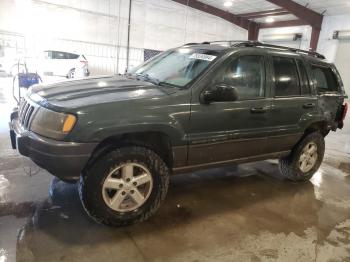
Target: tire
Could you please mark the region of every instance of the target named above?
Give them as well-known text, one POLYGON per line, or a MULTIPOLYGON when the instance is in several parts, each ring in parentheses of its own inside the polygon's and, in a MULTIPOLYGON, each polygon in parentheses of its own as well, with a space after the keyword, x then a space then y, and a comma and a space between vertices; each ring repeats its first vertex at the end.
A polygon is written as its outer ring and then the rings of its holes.
POLYGON ((297 182, 301 182, 310 180, 320 166, 322 162, 324 156, 325 148, 325 143, 324 138, 322 134, 318 132, 314 132, 305 136, 293 149, 289 156, 279 159, 279 168, 282 176, 289 180, 297 182), (305 159, 305 154, 303 153, 308 151, 307 150, 315 151, 315 153, 308 155, 310 161, 314 163, 313 165, 302 165, 302 159, 305 159), (313 148, 315 144, 317 148, 313 148), (315 155, 316 152, 316 158, 314 161, 315 155))
MULTIPOLYGON (((107 153, 97 159, 80 178, 79 185, 79 193, 82 204, 85 210, 92 219, 96 222, 111 226, 125 226, 141 222, 147 219, 155 213, 165 199, 169 184, 169 169, 163 160, 154 152, 144 147, 131 146, 129 147, 122 147, 107 153), (133 210, 128 210, 124 212, 116 210, 109 206, 106 199, 112 191, 116 191, 114 197, 122 190, 128 190, 126 184, 124 188, 109 191, 104 188, 105 183, 108 178, 113 179, 110 174, 114 175, 113 170, 117 169, 116 174, 122 175, 124 167, 132 165, 132 170, 141 169, 147 170, 151 178, 148 187, 148 197, 142 205, 133 210)), ((120 206, 126 201, 130 202, 134 205, 130 189, 120 206)))
POLYGON ((68 72, 67 77, 68 78, 70 79, 75 78, 75 69, 72 69, 68 72))

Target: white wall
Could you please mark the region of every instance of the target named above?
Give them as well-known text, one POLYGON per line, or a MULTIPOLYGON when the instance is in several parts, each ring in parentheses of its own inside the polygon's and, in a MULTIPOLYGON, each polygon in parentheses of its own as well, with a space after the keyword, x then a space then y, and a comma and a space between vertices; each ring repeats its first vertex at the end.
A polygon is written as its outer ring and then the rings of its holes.
MULTIPOLYGON (((125 68, 125 47, 127 43, 127 31, 129 0, 124 0, 0 0, 0 33, 6 31, 11 33, 15 32, 24 35, 26 54, 30 56, 37 56, 45 49, 65 48, 61 51, 71 51, 84 53, 90 62, 94 74, 123 72, 125 68), (115 62, 119 56, 119 63, 115 62)), ((247 40, 247 31, 217 17, 187 7, 169 0, 133 0, 130 44, 133 49, 131 55, 131 65, 135 66, 143 60, 143 49, 165 50, 189 42, 199 42, 211 40, 236 39, 247 40)))
MULTIPOLYGON (((339 40, 332 39, 333 33, 334 31, 343 30, 350 30, 350 15, 341 15, 337 16, 325 16, 323 22, 318 45, 317 51, 326 56, 327 61, 334 62, 336 55, 337 49, 339 44, 339 40)), ((312 30, 310 26, 295 26, 297 27, 276 28, 268 29, 264 29, 260 30, 259 39, 261 40, 263 35, 281 34, 285 34, 302 33, 303 35, 301 45, 301 49, 308 50, 310 42, 312 30)))
POLYGON ((259 40, 261 41, 264 35, 273 35, 278 34, 276 35, 283 34, 294 34, 298 33, 302 34, 302 38, 300 44, 300 49, 309 50, 309 48, 311 37, 311 30, 312 30, 310 26, 296 26, 294 27, 274 28, 261 29, 259 33, 259 40))
POLYGON ((189 42, 199 42, 215 40, 236 39, 247 40, 247 31, 224 20, 219 18, 168 0, 135 0, 133 7, 133 23, 132 46, 139 46, 151 49, 163 50, 189 42))
POLYGON ((343 30, 350 30, 350 15, 341 15, 337 16, 328 16, 324 17, 324 19, 318 47, 318 52, 324 54, 329 61, 334 62, 336 55, 337 49, 339 44, 339 40, 336 40, 332 39, 333 33, 334 31, 343 30))

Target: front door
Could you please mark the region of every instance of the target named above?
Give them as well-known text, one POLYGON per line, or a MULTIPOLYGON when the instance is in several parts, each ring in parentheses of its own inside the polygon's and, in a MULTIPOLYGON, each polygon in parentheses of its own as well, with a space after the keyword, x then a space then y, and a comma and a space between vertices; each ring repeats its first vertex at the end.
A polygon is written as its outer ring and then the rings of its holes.
POLYGON ((266 81, 266 59, 264 53, 257 55, 252 55, 246 54, 234 55, 215 68, 194 88, 192 93, 190 127, 189 134, 189 146, 188 165, 197 165, 224 162, 259 155, 263 153, 269 128, 267 122, 268 114, 270 107, 270 100, 267 98, 269 94, 266 81), (202 100, 203 93, 207 90, 212 90, 221 86, 230 86, 236 89, 238 96, 236 101, 212 101, 208 103, 202 100))

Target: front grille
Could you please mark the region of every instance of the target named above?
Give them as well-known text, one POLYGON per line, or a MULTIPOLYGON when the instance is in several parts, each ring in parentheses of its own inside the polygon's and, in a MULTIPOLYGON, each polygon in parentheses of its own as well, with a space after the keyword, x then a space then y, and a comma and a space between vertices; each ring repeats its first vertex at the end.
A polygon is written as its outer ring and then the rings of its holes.
POLYGON ((30 125, 35 107, 29 103, 26 99, 22 98, 20 102, 18 114, 20 123, 25 129, 29 129, 29 125, 30 125))

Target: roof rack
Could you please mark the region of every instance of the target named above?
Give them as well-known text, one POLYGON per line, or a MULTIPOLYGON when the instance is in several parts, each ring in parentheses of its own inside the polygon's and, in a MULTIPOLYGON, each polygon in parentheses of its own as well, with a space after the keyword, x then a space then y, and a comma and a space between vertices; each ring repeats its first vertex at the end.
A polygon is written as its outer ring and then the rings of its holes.
POLYGON ((199 43, 192 42, 184 44, 183 46, 198 45, 208 45, 212 44, 227 43, 227 46, 231 47, 234 43, 238 43, 247 42, 244 40, 224 40, 220 41, 207 41, 199 43))
POLYGON ((220 41, 214 41, 208 42, 208 41, 200 43, 189 43, 184 45, 186 46, 190 45, 205 44, 212 44, 227 43, 227 46, 232 47, 262 47, 281 50, 289 51, 291 52, 303 54, 315 57, 321 59, 326 59, 325 56, 316 52, 287 47, 283 46, 268 44, 257 41, 253 41, 227 40, 224 40, 220 41))
POLYGON ((257 41, 244 41, 242 42, 241 42, 231 45, 231 47, 263 47, 275 49, 288 51, 296 53, 304 54, 315 57, 321 59, 326 59, 325 56, 316 52, 293 48, 282 46, 277 45, 267 44, 257 41))

